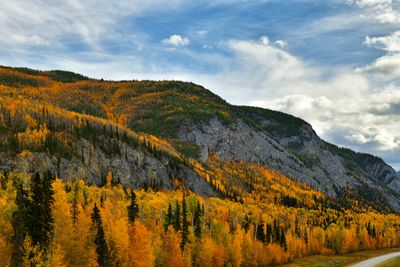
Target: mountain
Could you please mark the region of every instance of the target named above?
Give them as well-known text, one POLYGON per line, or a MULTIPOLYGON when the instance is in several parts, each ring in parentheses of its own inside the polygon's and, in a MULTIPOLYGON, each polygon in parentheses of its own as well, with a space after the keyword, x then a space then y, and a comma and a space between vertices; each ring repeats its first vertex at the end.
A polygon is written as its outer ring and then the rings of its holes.
POLYGON ((215 171, 209 161, 211 157, 224 162, 243 162, 268 167, 339 200, 351 198, 380 210, 398 210, 400 206, 400 175, 380 158, 338 147, 319 138, 310 125, 301 119, 276 111, 252 107, 231 105, 205 88, 195 84, 176 81, 107 81, 90 79, 78 74, 62 71, 40 71, 23 68, 0 67, 0 76, 2 136, 0 168, 7 170, 29 168, 33 165, 52 170, 62 178, 72 176, 85 177, 88 182, 101 183, 110 171, 121 183, 138 187, 174 188, 174 176, 182 180, 194 191, 200 194, 217 196, 221 193, 203 178, 215 171), (32 141, 32 136, 39 136, 37 141, 32 141))

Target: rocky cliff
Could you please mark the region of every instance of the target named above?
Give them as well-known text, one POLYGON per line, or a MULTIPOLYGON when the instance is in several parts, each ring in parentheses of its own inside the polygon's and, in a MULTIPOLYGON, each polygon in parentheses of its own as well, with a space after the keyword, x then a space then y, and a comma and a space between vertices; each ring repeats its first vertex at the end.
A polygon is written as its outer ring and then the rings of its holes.
MULTIPOLYGON (((309 185, 335 198, 350 197, 361 202, 365 200, 383 207, 388 206, 396 210, 400 209, 400 175, 380 158, 356 152, 330 144, 320 139, 310 125, 301 119, 279 112, 260 108, 231 105, 205 88, 195 84, 173 81, 128 81, 118 82, 93 80, 74 73, 55 71, 46 72, 20 68, 0 67, 0 82, 1 98, 14 100, 20 99, 29 103, 46 103, 45 107, 63 109, 57 113, 73 112, 112 124, 123 125, 128 129, 147 135, 156 136, 186 158, 199 161, 206 169, 208 156, 213 153, 223 160, 236 160, 258 163, 281 172, 287 176, 309 185)), ((62 176, 76 175, 84 177, 93 182, 99 182, 99 177, 104 177, 106 172, 111 172, 125 184, 141 187, 152 185, 167 188, 173 188, 175 178, 181 179, 193 190, 202 194, 216 195, 208 183, 204 182, 205 175, 200 177, 191 164, 172 165, 168 157, 156 157, 136 147, 131 147, 123 142, 119 144, 122 154, 112 154, 100 148, 105 140, 92 141, 81 137, 72 140, 63 140, 76 145, 72 146, 74 152, 74 157, 55 156, 58 150, 40 150, 36 146, 30 159, 39 165, 47 165, 62 176)), ((0 164, 10 169, 14 162, 21 163, 15 154, 9 154, 10 150, 15 150, 15 137, 41 130, 40 124, 20 126, 17 121, 25 118, 23 112, 26 108, 18 110, 23 114, 11 119, 15 111, 12 104, 0 105, 0 112, 6 107, 10 109, 0 117, 0 149, 1 155, 0 164)), ((63 124, 56 127, 42 118, 49 128, 53 127, 57 138, 64 136, 64 130, 74 119, 68 118, 63 124)), ((46 116, 40 110, 35 113, 35 119, 46 116)), ((74 126, 70 131, 74 133, 74 126)))
MULTIPOLYGON (((373 201, 379 199, 397 211, 400 207, 400 198, 399 193, 400 177, 398 173, 381 159, 367 154, 356 153, 350 150, 339 148, 320 139, 310 125, 303 121, 293 117, 289 118, 296 121, 297 127, 288 132, 285 118, 276 119, 276 112, 254 108, 255 111, 263 113, 265 116, 241 112, 243 119, 239 119, 234 123, 225 124, 217 118, 212 118, 208 122, 188 127, 182 127, 179 137, 183 140, 197 144, 201 148, 200 159, 205 161, 210 152, 214 152, 221 158, 225 160, 239 160, 255 162, 280 171, 289 177, 308 184, 312 187, 324 192, 333 197, 341 196, 346 191, 353 193, 355 198, 363 198, 373 201), (272 117, 267 115, 273 113, 272 117), (243 120, 250 122, 246 124, 243 120)), ((245 110, 254 109, 244 106, 245 110)), ((284 117, 290 115, 278 114, 284 117)), ((242 107, 238 107, 240 113, 242 107)))

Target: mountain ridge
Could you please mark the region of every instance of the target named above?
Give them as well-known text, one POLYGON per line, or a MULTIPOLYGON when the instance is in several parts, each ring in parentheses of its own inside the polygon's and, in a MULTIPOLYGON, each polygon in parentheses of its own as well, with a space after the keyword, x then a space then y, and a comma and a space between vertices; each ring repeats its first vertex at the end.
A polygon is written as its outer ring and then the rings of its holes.
POLYGON ((383 206, 388 206, 397 211, 400 207, 400 197, 397 192, 400 187, 400 175, 382 160, 371 155, 359 153, 330 144, 320 139, 310 125, 305 121, 288 114, 261 108, 231 105, 218 96, 198 85, 176 81, 124 81, 116 82, 90 79, 75 73, 59 71, 36 71, 24 68, 14 68, 0 67, 0 90, 3 96, 20 97, 46 103, 71 111, 107 119, 139 132, 161 137, 173 146, 176 150, 190 158, 197 159, 206 164, 208 156, 214 153, 223 160, 240 160, 252 162, 277 170, 289 177, 305 183, 333 197, 340 197, 344 192, 351 194, 353 198, 363 198, 369 201, 380 199, 383 206))

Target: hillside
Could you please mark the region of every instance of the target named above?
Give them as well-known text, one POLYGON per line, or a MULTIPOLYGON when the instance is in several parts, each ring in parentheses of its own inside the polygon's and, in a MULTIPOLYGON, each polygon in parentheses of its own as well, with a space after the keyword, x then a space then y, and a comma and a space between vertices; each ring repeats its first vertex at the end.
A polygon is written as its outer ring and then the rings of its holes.
POLYGON ((0 265, 89 266, 258 266, 282 264, 303 256, 317 254, 345 254, 355 251, 399 246, 400 217, 392 212, 399 207, 400 196, 396 193, 399 183, 399 175, 381 159, 335 146, 320 139, 305 121, 283 113, 254 107, 232 106, 199 85, 174 81, 111 81, 93 80, 78 74, 61 71, 37 71, 29 69, 0 67, 0 265))
MULTIPOLYGON (((69 111, 105 119, 139 133, 154 135, 163 140, 186 158, 197 160, 200 165, 206 163, 210 153, 214 153, 223 160, 241 160, 260 164, 278 171, 325 193, 332 197, 341 197, 344 193, 360 201, 377 202, 382 210, 389 206, 396 211, 400 206, 400 196, 396 193, 400 188, 400 176, 394 170, 380 159, 373 156, 353 152, 325 142, 316 135, 311 126, 302 120, 283 113, 255 107, 233 106, 204 88, 195 84, 172 81, 155 82, 151 81, 126 81, 116 82, 90 79, 81 75, 62 71, 39 71, 23 68, 13 68, 1 67, 0 72, 0 92, 3 97, 18 97, 38 103, 44 103, 69 111)), ((101 171, 97 171, 96 175, 122 169, 109 163, 101 171)), ((126 171, 119 175, 130 178, 126 171)))

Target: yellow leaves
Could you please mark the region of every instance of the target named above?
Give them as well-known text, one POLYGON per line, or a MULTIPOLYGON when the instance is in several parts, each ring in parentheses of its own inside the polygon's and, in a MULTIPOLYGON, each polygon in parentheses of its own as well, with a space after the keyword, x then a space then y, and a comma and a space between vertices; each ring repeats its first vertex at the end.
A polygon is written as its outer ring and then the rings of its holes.
POLYGON ((198 245, 196 259, 197 264, 203 266, 207 267, 218 266, 222 266, 223 260, 223 253, 220 252, 222 252, 208 235, 204 235, 201 239, 198 245), (220 257, 220 259, 217 258, 220 257))
POLYGON ((163 261, 162 265, 168 267, 181 267, 185 266, 184 261, 184 259, 180 249, 179 245, 181 241, 179 235, 170 227, 164 235, 163 240, 163 261))
POLYGON ((111 185, 113 177, 112 172, 108 172, 106 178, 106 185, 108 188, 112 186, 111 185))
POLYGON ((23 247, 24 254, 23 259, 23 266, 43 266, 45 262, 45 258, 43 254, 38 247, 33 245, 32 242, 31 238, 27 235, 24 240, 23 247))
POLYGON ((151 241, 150 234, 142 223, 136 220, 134 224, 129 226, 130 240, 129 250, 127 251, 128 257, 127 262, 127 266, 138 267, 148 267, 153 266, 154 258, 153 253, 153 249, 151 241))
POLYGON ((46 124, 43 124, 38 127, 40 128, 34 129, 28 128, 23 132, 18 133, 18 140, 20 144, 21 144, 23 148, 34 147, 41 146, 45 141, 50 132, 47 128, 46 124))
MULTIPOLYGON (((76 224, 72 224, 71 207, 74 191, 65 192, 65 184, 57 178, 53 183, 54 195, 54 203, 52 212, 54 219, 54 238, 52 246, 52 256, 49 264, 53 266, 96 266, 96 253, 92 228, 91 213, 95 202, 99 206, 107 245, 113 265, 128 266, 190 266, 192 262, 197 266, 266 266, 286 263, 291 259, 311 254, 348 253, 357 250, 379 248, 399 245, 398 225, 400 225, 400 216, 393 214, 381 214, 376 212, 356 213, 352 211, 339 212, 329 209, 323 211, 298 208, 287 208, 270 203, 266 206, 246 200, 242 203, 219 198, 203 198, 190 192, 186 199, 189 223, 199 200, 205 210, 201 217, 203 235, 199 238, 194 238, 193 227, 189 227, 189 242, 183 253, 180 249, 181 233, 174 231, 172 227, 164 233, 163 224, 168 204, 183 200, 181 191, 161 191, 157 192, 140 190, 136 191, 136 200, 139 207, 139 216, 133 225, 128 224, 127 209, 130 200, 121 187, 111 185, 111 178, 107 186, 101 187, 87 185, 82 181, 77 181, 78 195, 78 218, 76 224), (286 233, 287 254, 279 242, 266 244, 255 239, 253 225, 261 222, 273 225, 275 220, 280 231, 286 233), (371 237, 365 227, 370 222, 376 229, 376 238, 371 237), (250 223, 247 233, 241 229, 246 219, 250 223), (103 196, 103 206, 100 207, 100 197, 103 196)), ((12 212, 15 208, 15 191, 10 180, 6 190, 0 190, 0 265, 8 265, 11 253, 12 230, 11 225, 12 212)), ((39 250, 26 240, 25 249, 33 253, 35 262, 41 262, 43 258, 39 250)))

